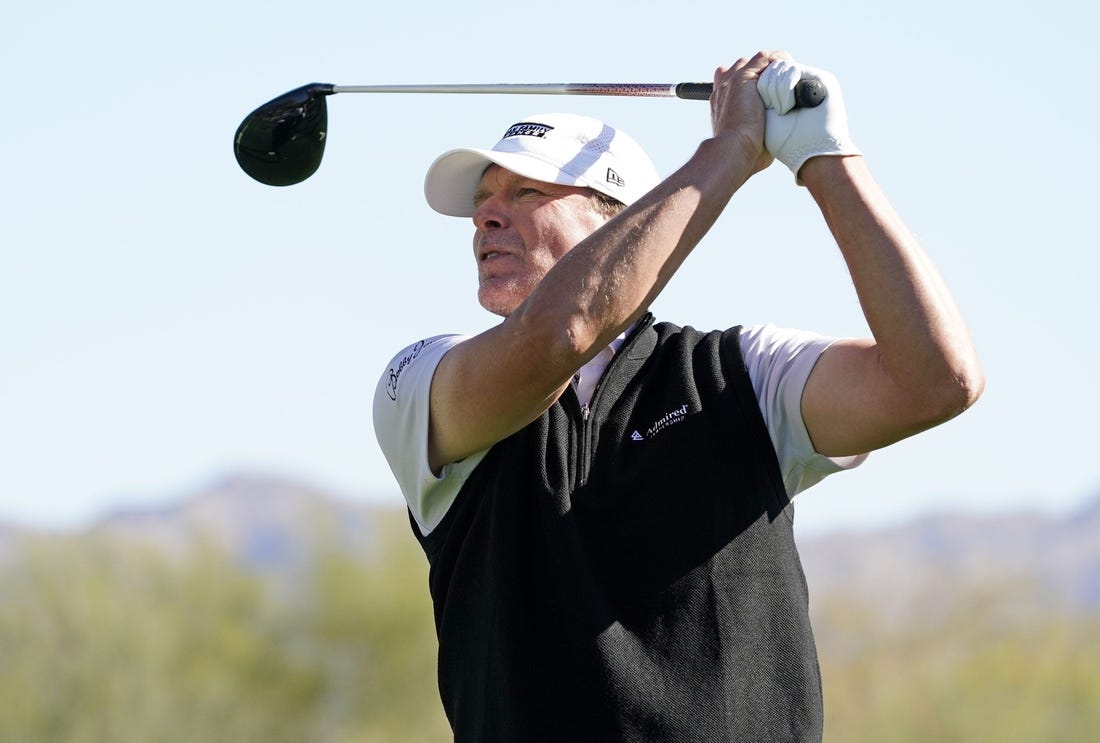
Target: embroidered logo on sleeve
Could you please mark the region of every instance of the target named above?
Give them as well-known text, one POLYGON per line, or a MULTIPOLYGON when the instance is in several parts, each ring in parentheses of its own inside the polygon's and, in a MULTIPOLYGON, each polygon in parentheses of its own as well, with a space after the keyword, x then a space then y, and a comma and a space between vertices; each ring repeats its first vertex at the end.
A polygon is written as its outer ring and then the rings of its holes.
POLYGON ((386 391, 389 398, 393 401, 397 401, 398 389, 398 385, 402 374, 408 367, 421 353, 423 349, 440 339, 439 338, 422 340, 411 346, 409 352, 396 360, 396 364, 388 370, 388 379, 386 385, 386 391))
POLYGON ((669 412, 657 420, 646 430, 644 434, 637 429, 632 432, 631 437, 632 441, 641 441, 653 438, 668 428, 684 421, 689 413, 688 403, 684 403, 679 407, 669 412))

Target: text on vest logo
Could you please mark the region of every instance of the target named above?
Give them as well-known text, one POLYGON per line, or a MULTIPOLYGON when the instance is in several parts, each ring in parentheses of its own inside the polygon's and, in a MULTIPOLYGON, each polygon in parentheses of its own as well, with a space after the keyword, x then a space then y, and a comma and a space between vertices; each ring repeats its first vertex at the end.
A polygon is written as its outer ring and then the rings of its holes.
POLYGON ((652 438, 669 427, 685 420, 688 413, 688 405, 685 403, 665 415, 652 424, 643 435, 636 429, 631 435, 631 439, 635 441, 640 441, 652 438))

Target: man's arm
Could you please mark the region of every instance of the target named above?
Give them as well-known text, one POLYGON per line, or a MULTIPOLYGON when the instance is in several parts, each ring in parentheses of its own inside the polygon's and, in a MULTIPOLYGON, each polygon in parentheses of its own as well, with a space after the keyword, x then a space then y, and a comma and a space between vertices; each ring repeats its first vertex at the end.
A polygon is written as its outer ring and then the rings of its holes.
POLYGON ((501 440, 535 419, 561 395, 575 372, 643 313, 723 210, 732 195, 755 172, 771 162, 763 146, 764 110, 756 89, 756 80, 772 57, 762 53, 717 71, 711 104, 715 136, 703 142, 693 157, 679 170, 562 257, 517 310, 497 326, 452 349, 439 364, 432 384, 429 458, 433 469, 458 460, 501 440))
POLYGON ((984 378, 964 321, 935 266, 895 212, 871 176, 862 157, 823 157, 809 159, 798 174, 817 202, 847 264, 873 339, 840 341, 823 352, 808 380, 802 398, 802 416, 815 447, 822 455, 839 456, 865 452, 882 447, 955 417, 976 401, 984 388, 984 378))

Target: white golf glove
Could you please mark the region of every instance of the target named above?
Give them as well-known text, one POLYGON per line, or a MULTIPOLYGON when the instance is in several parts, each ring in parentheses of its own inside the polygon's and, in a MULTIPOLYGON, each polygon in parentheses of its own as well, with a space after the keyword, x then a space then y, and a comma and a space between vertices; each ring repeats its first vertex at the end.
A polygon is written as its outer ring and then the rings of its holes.
POLYGON ((790 60, 781 59, 773 62, 765 69, 758 80, 757 88, 766 108, 765 135, 765 146, 768 152, 792 171, 798 184, 803 185, 798 173, 804 163, 812 157, 823 155, 862 155, 852 142, 848 131, 847 118, 839 83, 831 73, 801 65, 790 60), (826 93, 825 101, 816 107, 795 109, 795 86, 802 79, 817 80, 824 85, 826 93))

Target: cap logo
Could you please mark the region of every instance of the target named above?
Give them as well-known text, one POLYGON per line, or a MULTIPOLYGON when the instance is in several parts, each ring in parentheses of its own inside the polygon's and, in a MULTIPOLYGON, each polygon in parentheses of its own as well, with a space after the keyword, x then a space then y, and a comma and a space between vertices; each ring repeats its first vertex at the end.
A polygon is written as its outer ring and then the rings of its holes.
POLYGON ((543 137, 555 127, 542 124, 529 122, 521 122, 513 125, 506 131, 502 138, 503 139, 515 136, 526 136, 543 137))
POLYGON ((615 171, 611 168, 607 168, 606 181, 609 183, 619 187, 625 187, 626 184, 624 179, 615 171))

